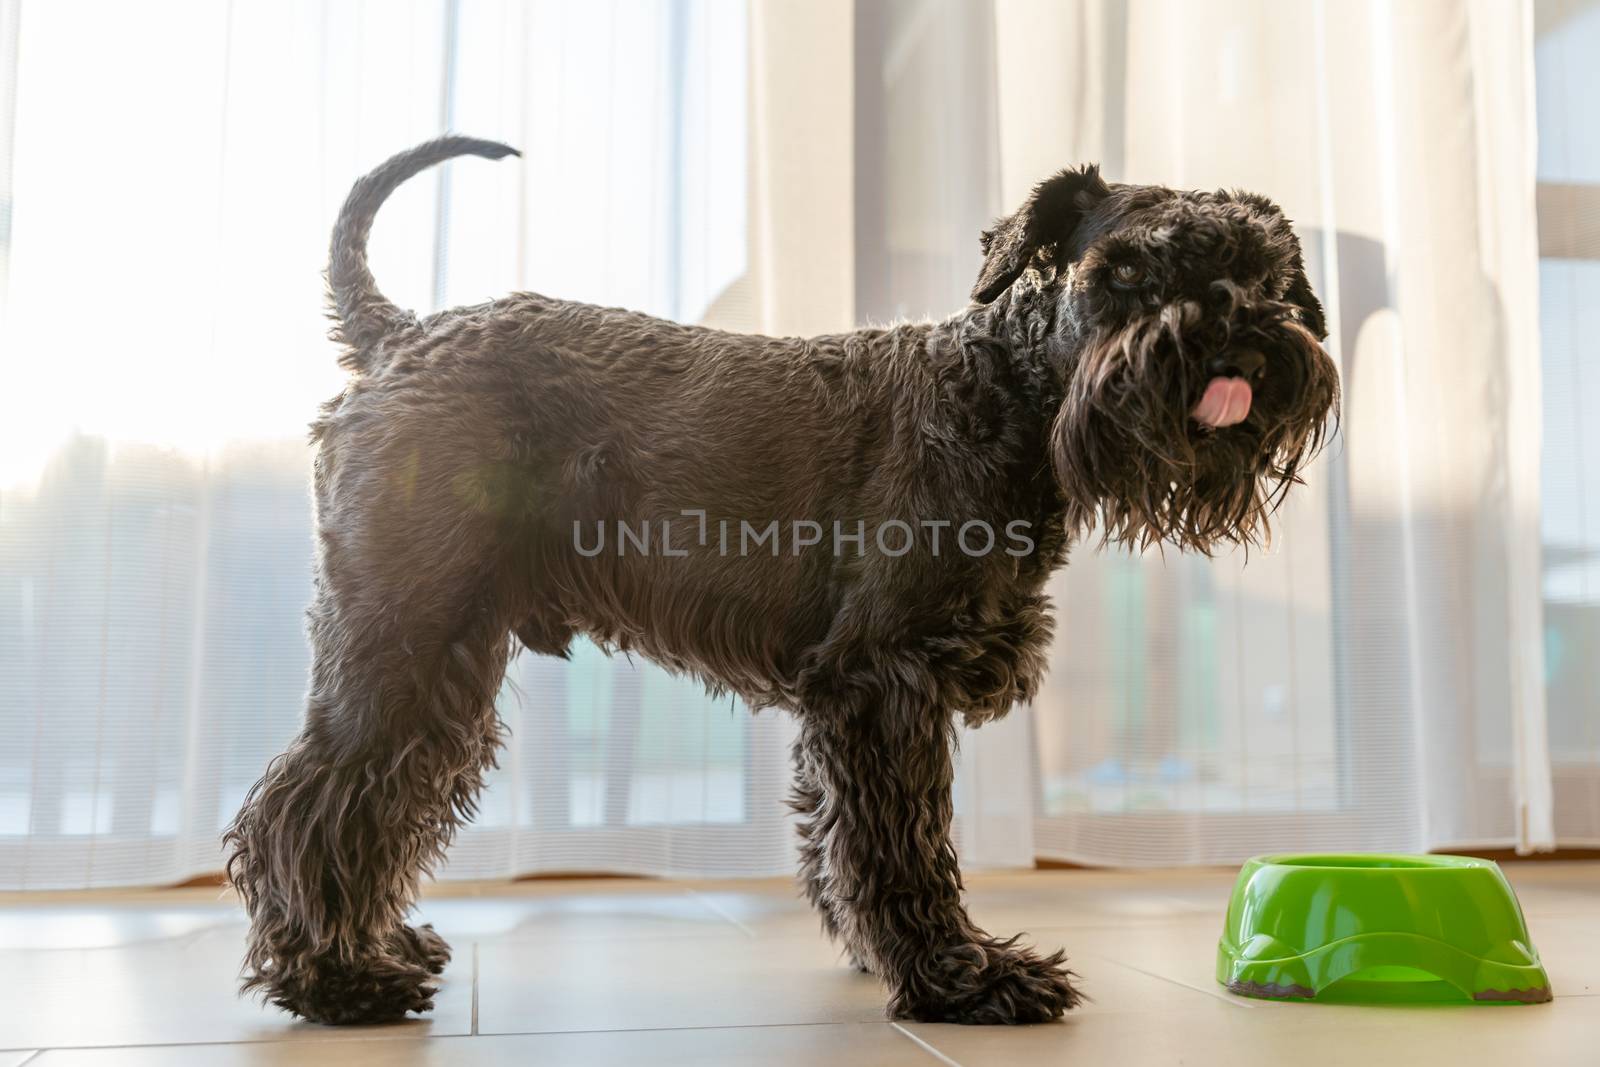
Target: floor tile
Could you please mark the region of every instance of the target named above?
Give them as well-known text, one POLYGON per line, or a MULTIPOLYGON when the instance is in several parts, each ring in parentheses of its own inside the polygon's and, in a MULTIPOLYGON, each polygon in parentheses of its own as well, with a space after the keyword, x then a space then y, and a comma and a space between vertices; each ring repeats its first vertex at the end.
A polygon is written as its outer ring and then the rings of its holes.
POLYGON ((1042 927, 1113 926, 1131 922, 1162 921, 1216 914, 1219 922, 1228 900, 1228 887, 1208 887, 1189 882, 1138 881, 1122 871, 1109 878, 1109 872, 1028 872, 1016 875, 971 878, 967 895, 968 909, 980 925, 997 933, 1042 927))
MULTIPOLYGON (((34 1050, 0 1051, 0 1067, 20 1067, 38 1054, 34 1050)), ((33 1062, 37 1062, 36 1058, 33 1062)))
MULTIPOLYGON (((547 944, 507 941, 479 945, 479 1033, 698 1026, 741 1026, 882 1019, 887 993, 877 980, 842 965, 839 951, 818 931, 799 935, 696 943, 690 951, 677 939, 595 943, 560 941, 547 944)), ((1084 955, 1071 962, 1089 999, 1083 1012, 1177 1012, 1218 997, 1247 1009, 1252 1003, 1135 970, 1107 958, 1084 955)), ((1041 939, 1038 946, 1049 952, 1078 930, 1058 930, 1041 939)))
MULTIPOLYGON (((1069 950, 1068 966, 1076 976, 1076 985, 1088 998, 1074 1015, 1148 1013, 1169 1014, 1195 1010, 1206 1010, 1219 1001, 1233 1010, 1250 1010, 1254 1005, 1250 1001, 1170 979, 1160 974, 1142 971, 1106 957, 1083 952, 1072 955, 1069 950)), ((1047 931, 1040 943, 1047 948, 1054 947, 1054 940, 1047 931)))
MULTIPOLYGON (((1007 936, 1018 931, 1071 926, 1116 926, 1127 922, 1158 921, 1215 916, 1219 929, 1231 882, 1203 876, 1142 882, 1143 872, 1057 871, 989 873, 969 876, 966 900, 970 913, 986 930, 1007 936)), ((773 932, 788 936, 817 929, 817 916, 790 879, 715 883, 691 883, 688 888, 715 910, 757 935, 773 932)))
POLYGON ((1460 1067, 1465 1064, 1537 1064, 1541 1067, 1592 1065, 1600 1030, 1600 1014, 1582 1011, 1578 1000, 1564 1005, 1439 1008, 1356 1008, 1286 1004, 1279 1012, 1238 1012, 1221 1005, 1176 1016, 1129 1014, 1079 1015, 1057 1024, 1011 1029, 909 1024, 905 1028, 963 1067, 991 1065, 1095 1063, 1109 1061, 1130 1064, 1184 1064, 1193 1067, 1247 1067, 1258 1064, 1331 1067, 1353 1063, 1403 1063, 1411 1067, 1460 1067))
POLYGON ((1213 998, 1247 1006, 1255 1003, 1229 995, 1215 981, 1217 943, 1221 932, 1221 920, 1207 917, 1158 923, 1127 924, 1116 927, 1040 929, 1035 935, 1042 941, 1059 942, 1074 962, 1074 968, 1092 975, 1096 960, 1109 960, 1213 998))
POLYGON ((147 903, 113 906, 85 904, 54 906, 0 907, 0 945, 8 949, 47 949, 100 948, 172 940, 241 923, 243 914, 234 904, 215 902, 202 906, 163 906, 147 903))
POLYGON ((450 941, 481 938, 540 939, 557 937, 565 939, 689 937, 742 932, 724 916, 687 889, 669 888, 644 892, 607 888, 556 894, 544 893, 524 897, 490 896, 467 898, 429 897, 416 908, 416 921, 432 923, 450 941))
POLYGON ((707 883, 689 887, 698 900, 751 936, 800 936, 820 929, 819 917, 792 879, 715 884, 707 883))
POLYGON ((858 1022, 877 1022, 883 1019, 885 996, 877 980, 842 964, 837 950, 819 934, 759 940, 739 936, 688 941, 680 938, 579 941, 487 941, 479 944, 479 1033, 500 1033, 858 1022))
POLYGON ((472 945, 461 946, 445 973, 434 1011, 427 1018, 376 1028, 328 1028, 300 1022, 280 1010, 236 995, 245 928, 242 923, 175 940, 92 949, 0 951, 0 1048, 216 1042, 315 1038, 346 1040, 404 1032, 417 1035, 471 1033, 472 945))
MULTIPOLYGON (((1556 997, 1600 997, 1600 894, 1590 904, 1590 914, 1542 917, 1529 916, 1527 920, 1529 931, 1550 979, 1556 997)), ((1590 1009, 1600 1014, 1600 1001, 1590 1009)))
POLYGON ((1542 861, 1508 864, 1501 866, 1515 890, 1530 925, 1543 917, 1600 915, 1600 863, 1573 863, 1557 861, 1542 861))
POLYGON ((313 1067, 336 1064, 342 1067, 523 1067, 528 1064, 579 1064, 596 1067, 644 1064, 684 1067, 731 1065, 827 1064, 831 1067, 935 1067, 940 1061, 903 1033, 885 1023, 848 1025, 792 1026, 498 1036, 417 1040, 274 1044, 240 1044, 132 1049, 54 1050, 35 1061, 40 1067, 313 1067))
POLYGON ((1212 1061, 1197 1058, 1197 1054, 1218 1036, 1231 1035, 1222 1047, 1238 1048, 1239 1037, 1248 1032, 1250 1013, 1230 1011, 1226 1006, 1214 1004, 1202 1012, 1163 1017, 1154 1015, 1075 1013, 1059 1022, 1021 1027, 972 1027, 947 1024, 903 1023, 902 1028, 951 1061, 966 1067, 987 1065, 1116 1063, 1134 1065, 1227 1063, 1231 1067, 1259 1062, 1235 1054, 1212 1061))

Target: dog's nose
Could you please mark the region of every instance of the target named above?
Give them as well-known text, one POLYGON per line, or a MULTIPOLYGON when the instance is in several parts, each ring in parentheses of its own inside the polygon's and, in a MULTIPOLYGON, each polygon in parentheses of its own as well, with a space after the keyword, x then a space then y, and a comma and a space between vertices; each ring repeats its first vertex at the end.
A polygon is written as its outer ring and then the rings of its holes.
POLYGON ((1264 370, 1266 359, 1263 353, 1252 349, 1237 349, 1214 357, 1208 362, 1207 369, 1211 375, 1221 377, 1238 377, 1253 381, 1264 370))

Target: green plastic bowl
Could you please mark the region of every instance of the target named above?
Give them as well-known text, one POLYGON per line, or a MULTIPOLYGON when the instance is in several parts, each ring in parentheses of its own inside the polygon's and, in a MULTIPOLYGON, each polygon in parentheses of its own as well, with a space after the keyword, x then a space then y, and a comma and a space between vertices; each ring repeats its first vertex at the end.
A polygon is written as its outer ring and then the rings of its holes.
POLYGON ((1550 983, 1533 946, 1513 890, 1495 862, 1448 855, 1266 855, 1245 862, 1234 887, 1218 952, 1217 979, 1233 993, 1271 999, 1361 1002, 1471 1001, 1493 1003, 1539 1003, 1551 1000, 1550 983))

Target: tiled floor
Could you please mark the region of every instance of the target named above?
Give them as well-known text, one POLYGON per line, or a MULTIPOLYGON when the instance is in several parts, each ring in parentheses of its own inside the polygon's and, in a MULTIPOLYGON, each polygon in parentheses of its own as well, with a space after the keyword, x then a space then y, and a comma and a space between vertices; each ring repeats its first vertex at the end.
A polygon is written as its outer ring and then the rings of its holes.
POLYGON ((1554 1065, 1600 1063, 1600 863, 1541 863, 1508 866, 1558 996, 1553 1005, 1371 1007, 1283 1004, 1232 998, 1213 984, 1214 951, 1231 877, 1227 871, 1017 873, 970 878, 973 915, 996 933, 1025 929, 1044 947, 1065 946, 1094 1001, 1060 1024, 1008 1029, 886 1023, 877 982, 842 965, 787 882, 560 881, 435 889, 420 910, 456 947, 435 1011, 427 1018, 381 1028, 332 1029, 304 1024, 233 995, 244 926, 237 905, 214 889, 99 895, 87 898, 0 895, 0 1067, 82 1065, 553 1064, 988 1064, 1071 1063, 1168 1064, 1524 1063, 1554 1065))

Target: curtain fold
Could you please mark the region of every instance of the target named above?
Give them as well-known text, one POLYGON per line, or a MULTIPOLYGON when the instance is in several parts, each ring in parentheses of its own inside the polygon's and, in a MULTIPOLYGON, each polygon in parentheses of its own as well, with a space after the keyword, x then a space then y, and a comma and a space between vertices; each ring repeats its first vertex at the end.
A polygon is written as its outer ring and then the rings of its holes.
POLYGON ((1501 508, 1505 552, 1513 742, 1516 848, 1519 852, 1548 851, 1557 845, 1545 662, 1545 632, 1541 580, 1543 569, 1543 404, 1547 387, 1543 371, 1537 199, 1537 134, 1534 17, 1531 3, 1507 4, 1478 0, 1470 10, 1470 35, 1480 182, 1480 267, 1501 293, 1505 327, 1496 336, 1504 346, 1505 476, 1501 508))

